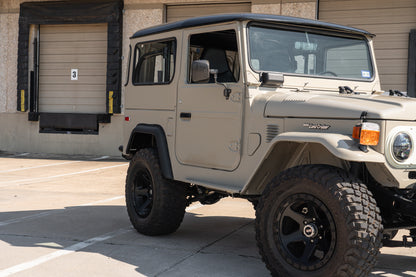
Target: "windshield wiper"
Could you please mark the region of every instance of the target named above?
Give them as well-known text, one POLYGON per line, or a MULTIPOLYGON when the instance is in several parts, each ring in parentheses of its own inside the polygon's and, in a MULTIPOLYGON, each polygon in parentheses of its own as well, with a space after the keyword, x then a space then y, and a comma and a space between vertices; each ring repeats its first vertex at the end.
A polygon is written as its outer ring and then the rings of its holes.
POLYGON ((352 94, 352 93, 356 94, 360 94, 359 92, 355 92, 354 90, 347 86, 339 86, 339 93, 342 94, 352 94))

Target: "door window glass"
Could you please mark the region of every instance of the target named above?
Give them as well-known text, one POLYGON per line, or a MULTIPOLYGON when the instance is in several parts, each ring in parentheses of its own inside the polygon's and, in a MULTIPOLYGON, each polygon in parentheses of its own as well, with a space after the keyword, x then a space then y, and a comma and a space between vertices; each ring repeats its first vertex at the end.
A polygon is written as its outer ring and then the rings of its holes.
MULTIPOLYGON (((191 83, 191 71, 190 69, 193 61, 198 60, 209 60, 210 69, 214 69, 218 70, 217 77, 217 82, 238 82, 240 74, 240 67, 236 34, 235 30, 224 30, 222 31, 211 32, 191 35, 190 40, 189 52, 188 77, 189 83, 191 83)), ((210 84, 214 82, 214 77, 212 73, 209 80, 210 84)))

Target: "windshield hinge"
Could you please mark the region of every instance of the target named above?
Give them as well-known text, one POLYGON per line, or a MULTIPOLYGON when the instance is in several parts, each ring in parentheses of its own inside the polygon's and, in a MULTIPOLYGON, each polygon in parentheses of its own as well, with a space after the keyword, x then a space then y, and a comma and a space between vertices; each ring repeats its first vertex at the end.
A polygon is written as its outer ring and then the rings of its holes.
POLYGON ((356 92, 348 86, 339 86, 339 93, 342 94, 353 94, 351 93, 357 94, 361 94, 358 92, 356 92))
POLYGON ((390 88, 389 93, 389 95, 392 96, 396 95, 399 96, 403 97, 407 97, 407 93, 406 92, 402 92, 398 90, 391 90, 390 88))

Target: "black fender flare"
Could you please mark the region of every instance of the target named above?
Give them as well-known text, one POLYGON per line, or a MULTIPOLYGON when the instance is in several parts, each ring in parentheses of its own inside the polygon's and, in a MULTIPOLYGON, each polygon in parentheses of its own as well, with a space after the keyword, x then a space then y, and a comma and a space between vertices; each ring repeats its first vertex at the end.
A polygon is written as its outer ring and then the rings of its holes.
POLYGON ((156 145, 159 158, 160 167, 164 178, 173 180, 173 175, 170 157, 166 137, 164 130, 160 125, 148 124, 139 124, 132 130, 126 150, 126 154, 129 156, 133 154, 130 150, 136 136, 141 134, 152 135, 156 141, 156 145))

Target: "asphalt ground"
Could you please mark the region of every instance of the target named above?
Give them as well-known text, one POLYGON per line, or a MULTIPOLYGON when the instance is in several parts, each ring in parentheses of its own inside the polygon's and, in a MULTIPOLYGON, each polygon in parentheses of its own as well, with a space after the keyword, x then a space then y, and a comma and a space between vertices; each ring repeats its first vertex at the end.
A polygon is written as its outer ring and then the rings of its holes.
MULTIPOLYGON (((171 235, 159 237, 146 237, 136 232, 131 226, 126 212, 124 198, 124 182, 128 163, 123 159, 116 157, 59 156, 22 153, 18 154, 0 152, 0 277, 11 276, 161 276, 270 276, 257 251, 254 233, 254 211, 251 204, 246 200, 226 198, 213 205, 203 206, 196 203, 188 207, 184 220, 178 231, 171 235)), ((395 247, 391 248, 383 247, 376 267, 371 276, 416 276, 416 248, 395 247)), ((401 231, 396 237, 401 237, 405 231, 401 231)))

